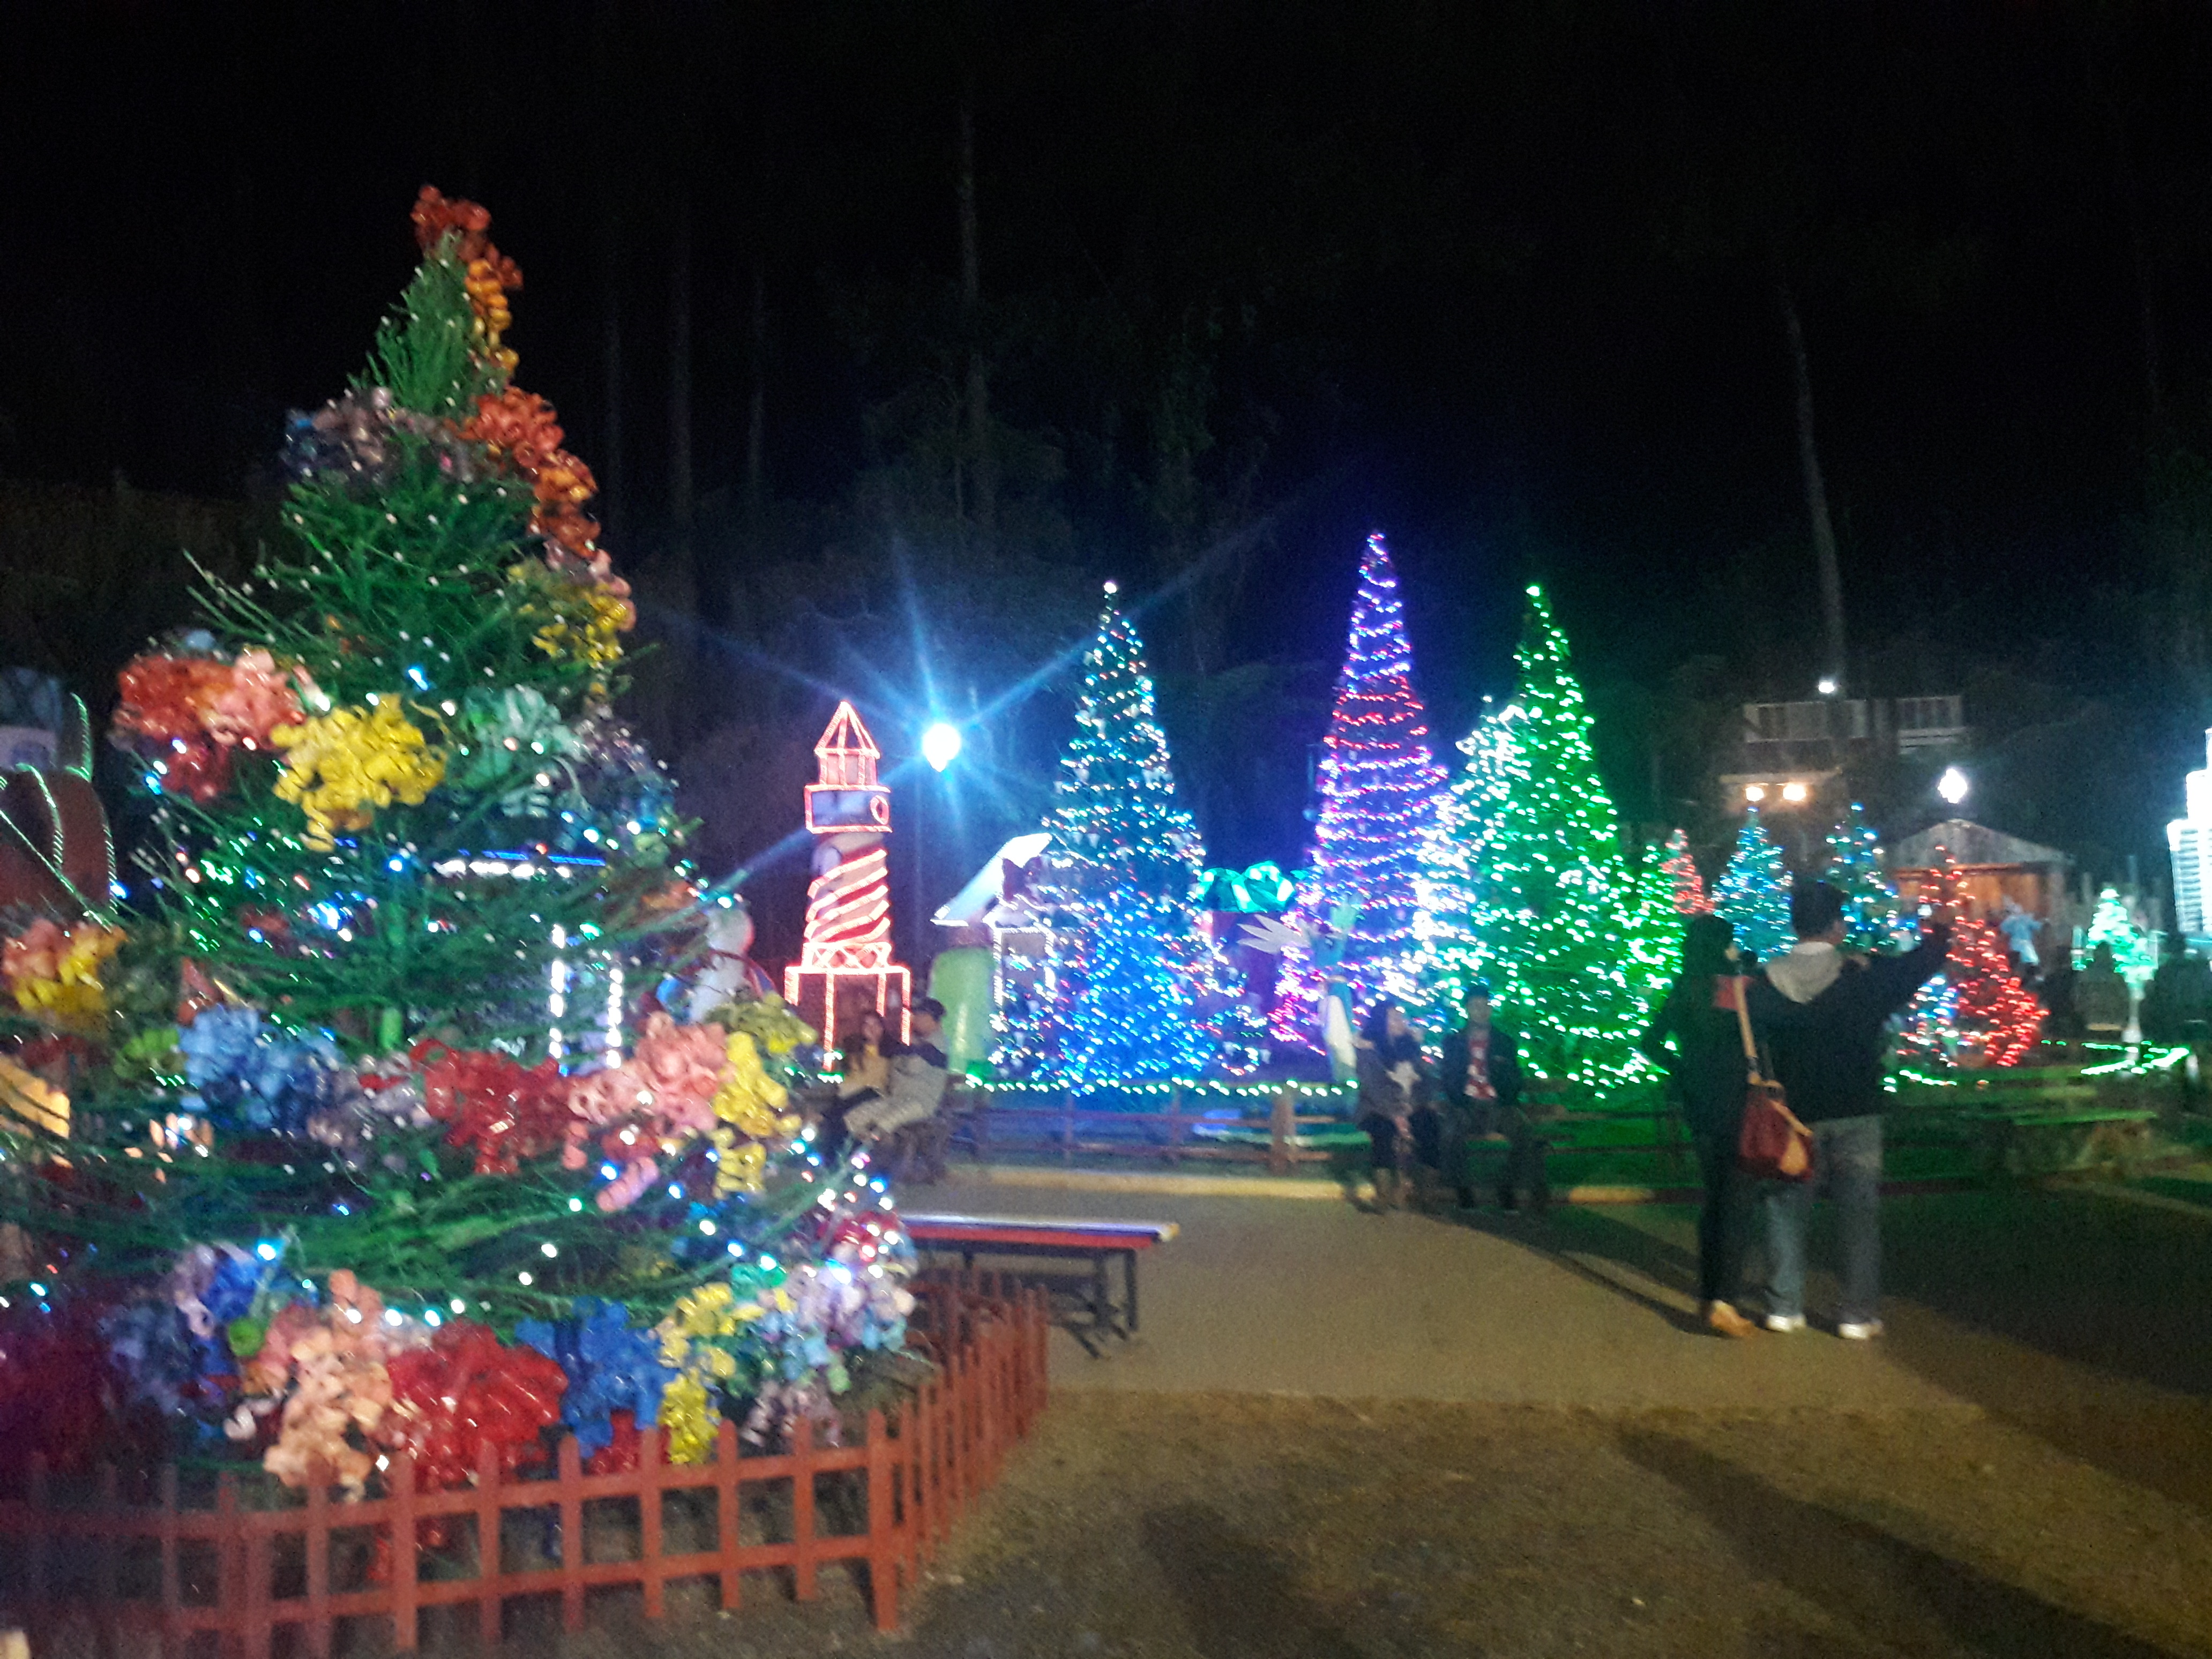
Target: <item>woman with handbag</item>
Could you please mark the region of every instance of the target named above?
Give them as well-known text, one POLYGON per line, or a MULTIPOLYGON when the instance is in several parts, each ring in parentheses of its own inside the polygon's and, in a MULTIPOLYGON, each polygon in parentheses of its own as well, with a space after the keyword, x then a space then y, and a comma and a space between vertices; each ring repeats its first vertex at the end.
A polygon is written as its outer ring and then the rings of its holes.
POLYGON ((1682 971, 1661 1004, 1638 1045, 1645 1054, 1668 1069, 1671 1088, 1680 1101, 1697 1156, 1704 1193, 1698 1226, 1700 1315, 1710 1329, 1733 1339, 1752 1336, 1758 1327, 1736 1309, 1750 1217, 1752 1183, 1737 1160, 1750 1064, 1741 1020, 1743 984, 1731 924, 1716 915, 1691 917, 1686 927, 1682 971))

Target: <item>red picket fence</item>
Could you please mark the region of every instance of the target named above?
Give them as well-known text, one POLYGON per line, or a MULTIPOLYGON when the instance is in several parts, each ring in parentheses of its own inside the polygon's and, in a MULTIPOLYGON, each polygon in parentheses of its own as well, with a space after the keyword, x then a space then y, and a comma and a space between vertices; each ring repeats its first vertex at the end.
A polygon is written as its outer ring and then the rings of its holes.
POLYGON ((178 1470, 162 1468, 150 1504, 125 1502, 112 1467, 100 1470, 95 1492, 66 1502, 34 1460, 27 1497, 0 1500, 0 1549, 15 1565, 0 1580, 0 1625, 27 1627, 35 1651, 46 1633, 90 1625, 112 1651, 123 1632, 151 1632, 173 1659, 210 1632, 226 1659, 270 1659, 276 1631, 295 1629, 289 1650, 329 1659, 337 1620, 388 1618, 392 1650, 415 1650, 423 1609, 473 1602, 482 1642, 497 1644, 507 1599, 558 1594, 566 1630, 582 1629, 588 1589, 639 1586, 647 1618, 662 1616, 666 1585, 681 1578, 717 1579, 721 1608, 738 1609, 744 1572, 786 1571, 797 1599, 813 1600, 823 1564, 862 1563, 876 1627, 896 1630, 900 1597, 965 1510, 996 1480, 1006 1449, 1026 1433, 1046 1402, 1048 1310, 1036 1291, 1006 1292, 988 1278, 920 1282, 912 1346, 938 1360, 939 1372, 896 1411, 870 1411, 859 1443, 822 1447, 803 1425, 777 1455, 742 1455, 734 1425, 722 1423, 712 1462, 677 1467, 662 1463, 659 1431, 641 1434, 638 1468, 618 1474, 585 1475, 575 1439, 562 1438, 553 1475, 503 1477, 490 1448, 471 1489, 418 1494, 410 1457, 394 1458, 380 1498, 344 1503, 318 1486, 301 1497, 221 1474, 210 1507, 180 1504, 178 1470), (410 1548, 420 1522, 465 1518, 474 1521, 477 1571, 467 1578, 423 1577, 424 1553, 410 1548), (635 1556, 587 1562, 584 1505, 603 1499, 635 1499, 639 1518, 635 1556), (558 1516, 557 1566, 505 1569, 502 1519, 520 1510, 558 1516), (712 1545, 674 1553, 665 1548, 665 1495, 713 1493, 712 1545), (332 1589, 333 1534, 357 1541, 367 1533, 394 1566, 363 1589, 332 1589), (742 1498, 781 1486, 790 1492, 787 1540, 741 1541, 742 1498), (817 1478, 846 1475, 866 1511, 860 1531, 820 1532, 817 1478), (125 1587, 124 1561, 134 1551, 158 1584, 137 1595, 125 1587), (212 1585, 186 1583, 186 1549, 213 1558, 212 1585))

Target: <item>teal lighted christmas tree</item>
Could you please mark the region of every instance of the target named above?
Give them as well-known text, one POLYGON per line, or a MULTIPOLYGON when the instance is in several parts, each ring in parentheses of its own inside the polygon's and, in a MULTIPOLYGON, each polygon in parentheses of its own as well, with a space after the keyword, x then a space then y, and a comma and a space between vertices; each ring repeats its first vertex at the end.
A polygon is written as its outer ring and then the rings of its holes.
POLYGON ((1828 860, 1820 878, 1840 890, 1845 898, 1846 947, 1856 951, 1870 951, 1908 948, 1916 935, 1905 904, 1887 877, 1880 837, 1857 802, 1850 805, 1846 817, 1832 830, 1826 840, 1828 860))
MULTIPOLYGON (((1311 875, 1288 922, 1297 930, 1348 907, 1356 913, 1340 969, 1357 1010, 1385 993, 1404 999, 1412 994, 1420 921, 1423 854, 1436 830, 1445 778, 1434 757, 1425 712, 1411 679, 1412 657, 1394 566, 1381 534, 1370 536, 1361 562, 1346 655, 1322 751, 1311 875)), ((1278 1019, 1301 1031, 1310 1025, 1320 988, 1310 962, 1293 942, 1277 1004, 1278 1019)))
POLYGON ((1482 977, 1477 909, 1486 849, 1497 828, 1504 800, 1521 765, 1515 731, 1522 713, 1510 702, 1499 708, 1486 710, 1473 730, 1456 745, 1468 758, 1439 802, 1437 827, 1425 850, 1421 905, 1416 914, 1415 975, 1420 1025, 1434 1040, 1460 1020, 1466 987, 1482 977))
POLYGON ((1488 981, 1521 1025, 1526 1058, 1534 1071, 1598 1086, 1624 1079, 1643 1069, 1633 1044, 1655 997, 1662 993, 1680 924, 1624 857, 1615 810, 1597 774, 1588 709, 1570 661, 1568 644, 1540 586, 1530 586, 1527 623, 1516 656, 1520 679, 1494 763, 1504 786, 1472 866, 1479 874, 1472 914, 1475 948, 1458 966, 1488 981))
POLYGON ((1788 951, 1793 940, 1789 918, 1790 878, 1781 848, 1766 831, 1755 806, 1748 811, 1730 860, 1711 891, 1714 911, 1734 925, 1738 947, 1763 962, 1788 951))
POLYGON ((1062 757, 1054 805, 1044 826, 1053 836, 1031 901, 1048 920, 1053 940, 1042 982, 1031 1006, 1008 1022, 1000 1056, 1003 1069, 1081 1086, 1122 1079, 1196 1077, 1212 1056, 1199 1020, 1200 988, 1210 980, 1213 957, 1195 905, 1206 860, 1194 822, 1178 798, 1166 739, 1157 716, 1153 686, 1135 629, 1115 601, 1116 586, 1109 581, 1097 635, 1085 656, 1077 732, 1062 757))

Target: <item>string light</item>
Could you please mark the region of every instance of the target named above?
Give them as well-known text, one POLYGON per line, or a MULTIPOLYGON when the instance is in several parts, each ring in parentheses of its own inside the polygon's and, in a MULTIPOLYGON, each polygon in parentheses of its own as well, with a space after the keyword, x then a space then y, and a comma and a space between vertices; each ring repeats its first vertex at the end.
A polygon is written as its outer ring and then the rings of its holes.
POLYGON ((1622 852, 1615 810, 1597 775, 1589 717, 1565 637, 1540 586, 1534 586, 1516 658, 1519 681, 1512 702, 1482 719, 1462 748, 1470 758, 1443 810, 1429 864, 1433 913, 1420 968, 1432 1019, 1457 1018, 1459 997, 1474 978, 1487 981, 1522 1033, 1524 1058, 1536 1073, 1601 1087, 1641 1074, 1647 1066, 1634 1044, 1679 953, 1680 926, 1656 862, 1639 873, 1622 852))
POLYGON ((1795 940, 1789 921, 1790 876, 1780 844, 1766 831, 1756 806, 1747 812, 1730 860, 1712 889, 1713 911, 1734 925, 1735 943, 1747 957, 1764 963, 1788 951, 1795 940))
POLYGON ((881 751, 852 703, 842 701, 816 746, 818 781, 805 789, 806 827, 817 838, 800 960, 786 970, 785 999, 819 1029, 826 1052, 837 1048, 843 984, 854 981, 869 988, 874 1011, 888 1017, 896 1003, 901 1037, 909 1039, 910 970, 894 961, 885 838, 890 831, 890 796, 876 773, 881 751))
POLYGON ((1049 941, 1035 992, 1002 1012, 1000 1069, 1080 1088, 1103 1082, 1192 1076, 1205 1068, 1209 1044, 1200 1025, 1197 989, 1215 970, 1194 899, 1206 862, 1194 821, 1177 796, 1165 734, 1158 722, 1153 687, 1138 635, 1109 583, 1096 636, 1085 656, 1076 734, 1061 757, 1041 875, 1031 887, 1031 902, 1048 921, 1049 941))
POLYGON ((1683 917, 1711 913, 1715 905, 1688 848, 1686 834, 1681 828, 1674 829, 1665 843, 1666 857, 1659 867, 1672 884, 1671 902, 1675 914, 1683 917))
POLYGON ((1437 832, 1446 776, 1436 760, 1424 706, 1412 683, 1412 657, 1394 565, 1380 533, 1369 537, 1359 569, 1346 653, 1318 769, 1319 804, 1310 875, 1301 884, 1290 921, 1300 936, 1287 946, 1273 1024, 1282 1036, 1310 1039, 1322 983, 1304 936, 1346 909, 1355 912, 1342 962, 1329 975, 1347 984, 1356 1009, 1386 994, 1405 1000, 1414 994, 1414 965, 1425 929, 1425 853, 1437 832))

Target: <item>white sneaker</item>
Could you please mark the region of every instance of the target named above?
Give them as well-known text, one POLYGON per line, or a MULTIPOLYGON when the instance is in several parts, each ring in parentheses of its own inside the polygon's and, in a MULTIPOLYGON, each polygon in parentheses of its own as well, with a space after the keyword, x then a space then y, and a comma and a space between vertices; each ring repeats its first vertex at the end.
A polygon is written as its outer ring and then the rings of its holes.
POLYGON ((1880 1336, 1885 1327, 1878 1318, 1865 1321, 1840 1322, 1837 1328, 1837 1335, 1844 1340, 1863 1341, 1880 1336))
POLYGON ((1792 1316, 1770 1313, 1764 1319, 1765 1328, 1770 1332, 1785 1334, 1802 1331, 1806 1327, 1806 1318, 1802 1315, 1792 1316))

